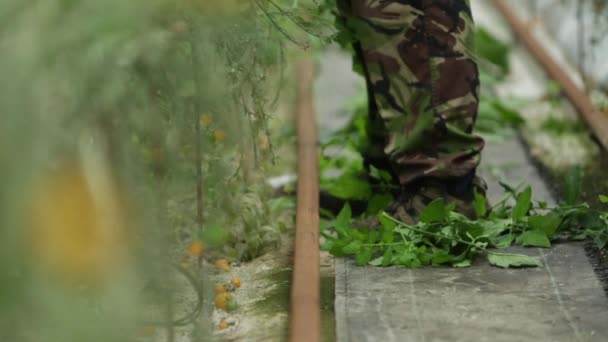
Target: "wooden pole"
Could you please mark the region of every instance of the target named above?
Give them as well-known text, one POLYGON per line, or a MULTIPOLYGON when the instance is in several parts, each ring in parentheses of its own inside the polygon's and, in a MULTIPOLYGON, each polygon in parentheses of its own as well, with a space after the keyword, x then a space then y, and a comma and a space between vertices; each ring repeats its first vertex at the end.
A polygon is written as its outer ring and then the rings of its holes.
POLYGON ((319 184, 318 169, 317 136, 312 90, 314 67, 312 59, 308 59, 297 64, 297 104, 296 117, 298 136, 298 175, 296 225, 294 265, 291 295, 291 315, 290 342, 320 342, 321 332, 320 305, 320 265, 319 242, 319 184))
POLYGON ((543 47, 540 43, 528 30, 525 24, 520 20, 507 3, 505 0, 493 0, 494 5, 509 23, 515 33, 528 50, 539 62, 550 77, 560 84, 565 95, 574 106, 581 117, 586 123, 604 148, 608 150, 608 117, 595 107, 589 98, 574 82, 561 66, 555 62, 551 56, 543 47))

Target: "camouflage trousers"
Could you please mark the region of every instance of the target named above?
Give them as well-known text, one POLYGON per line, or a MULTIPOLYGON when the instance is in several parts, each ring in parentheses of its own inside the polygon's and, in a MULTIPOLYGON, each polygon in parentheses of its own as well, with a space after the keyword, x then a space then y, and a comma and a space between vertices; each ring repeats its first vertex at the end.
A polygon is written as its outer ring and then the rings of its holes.
POLYGON ((369 95, 369 109, 368 132, 371 142, 365 153, 371 164, 387 161, 402 185, 424 178, 446 179, 469 175, 474 172, 480 161, 480 154, 484 144, 483 139, 472 133, 477 114, 479 99, 479 76, 477 64, 472 52, 473 32, 473 21, 468 0, 338 0, 344 23, 354 34, 356 56, 365 76, 369 95))

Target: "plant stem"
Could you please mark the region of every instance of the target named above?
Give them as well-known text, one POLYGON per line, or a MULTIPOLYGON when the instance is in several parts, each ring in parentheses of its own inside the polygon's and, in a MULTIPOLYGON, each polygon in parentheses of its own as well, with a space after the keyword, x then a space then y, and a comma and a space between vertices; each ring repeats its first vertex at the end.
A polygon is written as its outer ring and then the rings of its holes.
MULTIPOLYGON (((382 213, 385 217, 394 222, 407 229, 423 234, 425 234, 439 238, 460 242, 490 254, 497 255, 518 255, 520 254, 507 253, 495 252, 490 250, 485 247, 478 246, 471 242, 456 238, 448 237, 443 235, 422 230, 406 224, 394 218, 386 213, 382 213)), ((390 244, 383 244, 386 245, 390 245, 401 244, 403 243, 394 243, 390 244)))
POLYGON ((382 215, 390 220, 395 223, 405 228, 419 233, 428 235, 436 237, 442 239, 446 239, 459 242, 477 248, 485 250, 485 248, 482 248, 474 244, 474 243, 457 238, 449 237, 441 234, 430 232, 416 228, 410 225, 408 225, 394 218, 385 212, 382 215))
MULTIPOLYGON (((195 128, 195 159, 196 185, 196 197, 197 219, 198 229, 201 230, 203 226, 203 213, 204 209, 203 198, 203 179, 201 167, 202 167, 201 125, 199 117, 202 110, 200 101, 196 96, 193 101, 193 117, 195 128)), ((195 38, 191 37, 190 41, 191 53, 191 59, 194 77, 194 81, 196 89, 196 93, 199 97, 202 93, 202 83, 200 71, 198 67, 198 62, 201 60, 195 38)))
POLYGON ((402 242, 384 243, 375 243, 365 244, 361 244, 361 246, 368 247, 380 247, 385 246, 402 245, 407 244, 407 241, 402 241, 402 242))

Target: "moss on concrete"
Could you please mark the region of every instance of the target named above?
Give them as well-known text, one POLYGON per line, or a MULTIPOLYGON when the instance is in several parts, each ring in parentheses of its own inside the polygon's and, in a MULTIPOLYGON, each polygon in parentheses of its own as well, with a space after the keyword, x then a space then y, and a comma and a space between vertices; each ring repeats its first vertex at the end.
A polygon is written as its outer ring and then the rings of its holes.
POLYGON ((262 298, 258 300, 254 303, 254 311, 256 315, 268 315, 275 314, 278 312, 288 312, 289 306, 292 271, 291 269, 282 269, 274 272, 265 277, 269 280, 269 283, 273 285, 272 289, 262 298))
POLYGON ((336 341, 336 326, 334 305, 335 297, 335 276, 321 276, 321 299, 322 341, 329 342, 336 341))
MULTIPOLYGON (((292 269, 285 269, 271 273, 267 277, 273 285, 273 288, 261 299, 254 303, 254 314, 260 316, 269 315, 273 315, 279 312, 288 312, 289 308, 292 273, 292 269)), ((322 341, 332 342, 336 339, 334 306, 335 292, 335 280, 333 276, 325 276, 321 278, 321 301, 322 337, 322 341)), ((286 338, 288 333, 288 327, 284 328, 286 338)))

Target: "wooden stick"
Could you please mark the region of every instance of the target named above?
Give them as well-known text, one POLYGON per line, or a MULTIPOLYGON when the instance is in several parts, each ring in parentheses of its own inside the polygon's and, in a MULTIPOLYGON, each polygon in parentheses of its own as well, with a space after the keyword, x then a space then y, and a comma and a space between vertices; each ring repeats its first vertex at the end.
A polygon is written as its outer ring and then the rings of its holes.
POLYGON ((558 63, 556 63, 548 52, 543 47, 540 43, 528 30, 526 26, 517 16, 510 7, 504 0, 493 0, 494 5, 510 24, 512 29, 531 54, 534 56, 543 67, 547 74, 561 86, 565 95, 574 106, 581 117, 586 123, 604 148, 608 150, 608 117, 595 107, 589 98, 574 82, 558 63))
POLYGON ((321 335, 320 300, 320 264, 319 241, 319 184, 318 169, 317 136, 312 90, 314 64, 310 58, 297 64, 297 81, 298 85, 296 114, 298 137, 298 174, 295 248, 293 278, 291 293, 291 317, 290 342, 319 342, 321 335))

